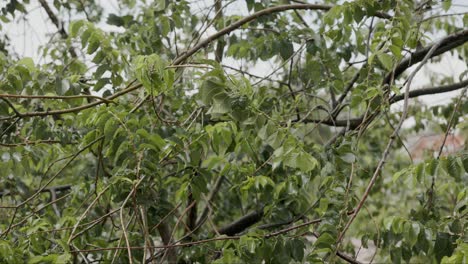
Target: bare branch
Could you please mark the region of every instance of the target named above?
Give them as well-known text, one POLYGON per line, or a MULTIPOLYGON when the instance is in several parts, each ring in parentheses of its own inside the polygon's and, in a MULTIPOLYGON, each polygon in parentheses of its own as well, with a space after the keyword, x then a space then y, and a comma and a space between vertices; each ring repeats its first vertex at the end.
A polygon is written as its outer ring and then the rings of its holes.
POLYGON ((382 84, 390 84, 392 79, 392 75, 396 78, 400 75, 407 69, 413 65, 420 62, 428 53, 434 45, 439 45, 435 51, 431 55, 429 59, 439 55, 462 45, 468 41, 468 29, 463 30, 447 36, 441 40, 437 42, 419 50, 415 52, 409 57, 401 61, 396 67, 394 73, 388 73, 384 80, 382 84))
POLYGON ((13 98, 34 99, 70 99, 91 98, 101 100, 106 103, 115 103, 112 101, 108 100, 105 98, 93 95, 76 95, 68 96, 48 95, 27 95, 7 94, 0 94, 0 98, 13 98))
MULTIPOLYGON (((106 100, 97 101, 80 106, 67 109, 37 112, 33 112, 19 113, 21 117, 30 117, 41 116, 58 115, 70 113, 75 113, 104 103, 108 101, 111 101, 116 98, 142 87, 142 84, 137 84, 133 86, 128 86, 124 89, 108 97, 104 98, 106 100)), ((1 117, 0 120, 1 121, 7 120, 15 118, 15 116, 11 116, 9 117, 1 117)))
MULTIPOLYGON (((468 79, 461 82, 449 85, 445 85, 441 86, 425 88, 414 90, 409 92, 409 98, 412 98, 427 95, 438 94, 457 90, 468 86, 468 79)), ((390 99, 390 103, 392 104, 396 102, 400 101, 404 99, 404 94, 399 94, 401 95, 397 95, 390 99)))
MULTIPOLYGON (((59 20, 52 10, 48 4, 46 0, 39 0, 40 3, 43 8, 46 12, 49 18, 51 19, 52 23, 56 26, 59 31, 59 33, 63 39, 67 39, 68 37, 68 35, 63 26, 63 23, 60 21, 59 20)), ((71 46, 69 49, 70 56, 76 59, 77 55, 75 51, 71 46)))
POLYGON ((399 122, 391 135, 386 147, 378 164, 374 172, 372 177, 367 186, 365 191, 356 208, 340 234, 338 240, 338 245, 339 245, 347 231, 360 211, 364 204, 382 169, 389 154, 392 145, 396 138, 396 136, 401 128, 406 118, 408 111, 408 103, 410 87, 413 79, 418 71, 422 68, 433 55, 436 51, 443 43, 443 40, 434 44, 431 48, 425 55, 421 62, 416 69, 412 72, 408 78, 404 95, 404 101, 403 112, 400 118, 399 122))

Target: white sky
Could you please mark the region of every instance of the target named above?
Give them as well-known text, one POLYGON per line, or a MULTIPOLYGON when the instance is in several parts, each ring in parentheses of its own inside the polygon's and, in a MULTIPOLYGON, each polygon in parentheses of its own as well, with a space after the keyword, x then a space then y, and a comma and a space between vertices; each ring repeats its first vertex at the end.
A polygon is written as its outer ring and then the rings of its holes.
MULTIPOLYGON (((22 57, 31 57, 38 63, 43 62, 38 52, 39 47, 46 44, 52 35, 57 33, 57 29, 49 20, 46 14, 40 6, 39 1, 34 1, 28 6, 29 14, 27 15, 28 21, 20 18, 17 23, 3 24, 3 28, 2 33, 6 33, 12 40, 14 50, 22 57)), ((442 56, 442 60, 437 63, 430 63, 424 67, 416 76, 413 82, 412 89, 428 86, 432 86, 430 77, 436 76, 438 80, 451 76, 458 80, 460 75, 467 70, 467 62, 459 59, 455 56, 447 53, 442 56)), ((450 99, 459 94, 459 91, 437 95, 431 95, 418 97, 424 102, 430 105, 445 104, 450 101, 450 99)), ((104 7, 104 18, 110 13, 119 13, 118 0, 99 0, 100 4, 104 7)), ((452 0, 453 6, 449 13, 468 12, 468 0, 452 0)), ((239 0, 228 7, 226 13, 232 13, 245 12, 246 9, 244 0, 239 0)), ((266 75, 270 73, 272 65, 265 63, 259 63, 253 70, 255 74, 262 75, 266 75)), ((206 12, 206 7, 211 5, 211 1, 204 0, 200 1, 194 1, 195 8, 194 12, 206 12)), ((105 22, 98 25, 104 30, 120 30, 119 28, 107 25, 105 22)), ((6 5, 6 1, 1 1, 0 8, 6 5)), ((414 67, 407 70, 408 74, 414 67)), ((50 6, 56 11, 51 2, 50 6)), ((397 104, 396 108, 402 106, 397 104)))

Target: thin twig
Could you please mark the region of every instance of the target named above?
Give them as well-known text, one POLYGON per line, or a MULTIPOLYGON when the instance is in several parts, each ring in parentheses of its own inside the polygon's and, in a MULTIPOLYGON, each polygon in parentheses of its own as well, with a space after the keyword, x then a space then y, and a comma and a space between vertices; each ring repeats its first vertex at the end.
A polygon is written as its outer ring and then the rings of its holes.
POLYGON ((0 98, 14 98, 35 99, 65 99, 70 100, 74 99, 87 98, 92 98, 100 100, 106 103, 116 103, 114 102, 105 98, 93 95, 76 95, 68 96, 48 95, 27 95, 7 94, 0 94, 0 98))
POLYGON ((343 230, 340 234, 338 240, 338 245, 340 244, 346 232, 349 228, 360 211, 370 192, 377 178, 381 171, 390 151, 392 145, 396 138, 396 136, 401 128, 404 121, 405 121, 408 111, 408 103, 410 88, 412 81, 416 74, 426 63, 441 44, 441 42, 437 42, 439 43, 434 44, 431 48, 426 54, 424 58, 414 71, 409 75, 408 80, 405 91, 404 100, 403 111, 400 120, 392 134, 379 162, 369 183, 353 214, 348 221, 343 230))
MULTIPOLYGON (((102 102, 102 100, 94 102, 89 103, 85 105, 80 106, 67 109, 59 110, 46 111, 34 112, 19 113, 19 116, 24 118, 27 117, 43 116, 58 115, 70 113, 75 113, 104 103, 110 101, 123 95, 133 91, 142 87, 142 84, 137 84, 133 86, 128 86, 124 89, 110 96, 105 98, 107 100, 102 102)), ((0 121, 12 119, 17 116, 11 116, 9 117, 0 117, 0 121)))

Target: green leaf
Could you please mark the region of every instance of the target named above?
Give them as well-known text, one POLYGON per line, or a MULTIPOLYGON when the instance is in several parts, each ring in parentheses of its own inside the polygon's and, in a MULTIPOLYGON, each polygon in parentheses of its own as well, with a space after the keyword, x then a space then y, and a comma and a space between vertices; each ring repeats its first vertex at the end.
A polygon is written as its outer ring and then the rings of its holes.
POLYGON ((436 259, 439 263, 443 257, 452 255, 453 252, 455 248, 454 241, 454 240, 449 233, 439 232, 437 234, 434 246, 434 251, 436 258, 436 259))
POLYGON ((404 169, 394 174, 392 178, 392 181, 395 182, 403 175, 407 174, 409 170, 409 168, 405 168, 407 169, 404 169))
POLYGON ((105 85, 109 83, 109 78, 102 78, 100 79, 96 82, 96 83, 93 88, 94 91, 100 91, 105 85))
POLYGON ((225 85, 219 79, 215 78, 207 78, 202 84, 200 88, 199 95, 202 102, 206 105, 211 105, 214 96, 218 94, 223 93, 225 89, 225 85))
POLYGON ((390 45, 389 48, 393 55, 398 58, 401 59, 402 57, 401 51, 402 51, 400 47, 395 45, 390 45))
POLYGON ((20 59, 17 63, 17 65, 22 65, 26 66, 30 73, 36 70, 36 68, 33 59, 28 57, 27 57, 20 59))
POLYGON ((104 129, 104 134, 107 139, 112 139, 116 130, 117 127, 116 120, 112 118, 110 120, 109 118, 105 124, 104 129))
POLYGON ((233 132, 231 128, 232 128, 230 123, 226 122, 221 122, 223 123, 219 123, 214 126, 207 126, 206 130, 208 133, 210 137, 211 141, 211 145, 216 153, 219 155, 224 155, 227 150, 230 146, 233 140, 233 132))
POLYGON ((445 256, 443 258, 441 263, 443 264, 462 263, 466 263, 466 261, 468 258, 468 243, 461 243, 456 249, 452 256, 449 257, 445 256))
POLYGON ((452 4, 452 1, 450 0, 445 0, 441 1, 442 3, 442 9, 447 12, 450 8, 452 4))
POLYGON ((57 263, 67 263, 71 262, 72 258, 72 255, 68 253, 63 253, 65 254, 58 255, 56 262, 57 263))
MULTIPOLYGON (((107 56, 105 52, 101 50, 97 52, 92 61, 94 63, 98 64, 102 62, 106 57, 107 56)), ((108 67, 109 67, 109 65, 105 65, 108 67)))
POLYGON ((354 21, 357 23, 360 23, 362 20, 365 14, 365 12, 360 5, 356 4, 355 7, 353 14, 354 21))
POLYGON ((123 18, 117 15, 113 14, 109 14, 108 18, 107 19, 107 24, 117 26, 119 27, 124 25, 124 21, 123 18))
POLYGON ((56 93, 59 95, 64 95, 70 88, 70 84, 68 80, 66 79, 61 79, 57 78, 56 81, 56 93))
POLYGON ((222 257, 218 259, 213 262, 215 264, 231 264, 242 263, 243 261, 236 255, 236 251, 232 249, 226 248, 228 249, 224 249, 223 252, 222 257))
POLYGON ((75 21, 71 22, 70 27, 70 33, 72 37, 76 37, 81 29, 85 23, 85 21, 83 20, 77 20, 79 21, 75 21))
POLYGON ((101 40, 101 35, 100 37, 98 33, 93 33, 89 39, 87 51, 87 54, 91 54, 95 52, 100 46, 101 40))
POLYGON ((416 223, 412 223, 408 221, 404 223, 403 228, 404 232, 403 233, 404 236, 406 241, 411 247, 415 245, 418 239, 418 237, 420 229, 419 225, 416 223))
POLYGON ((122 160, 124 154, 125 154, 131 149, 130 145, 128 141, 123 141, 118 147, 116 153, 112 156, 114 156, 114 164, 120 164, 122 160))
POLYGON ((318 161, 311 155, 305 152, 301 152, 297 157, 297 164, 299 169, 304 172, 308 172, 314 169, 318 166, 318 161))
POLYGON ((246 0, 247 7, 249 11, 253 11, 252 10, 254 7, 255 1, 253 0, 246 0))
POLYGON ((314 244, 315 247, 321 249, 331 249, 334 245, 336 242, 334 237, 330 234, 326 232, 323 232, 318 238, 314 244))
POLYGON ((347 153, 346 153, 340 156, 341 159, 347 163, 351 163, 350 164, 355 162, 356 160, 356 158, 354 154, 349 152, 347 153))
MULTIPOLYGON (((271 147, 275 148, 275 149, 280 147, 283 141, 284 137, 284 133, 282 133, 282 131, 278 130, 280 131, 276 131, 272 134, 266 139, 266 143, 268 143, 271 147)), ((267 126, 263 127, 266 128, 267 126)))
POLYGON ((264 176, 256 176, 255 175, 254 180, 255 178, 254 185, 256 189, 260 189, 260 187, 265 188, 267 186, 273 186, 275 185, 273 181, 273 180, 268 177, 264 176))
POLYGON ((393 66, 393 60, 392 56, 389 55, 385 53, 378 53, 377 56, 379 60, 385 68, 387 70, 392 70, 393 66))
POLYGON ((0 18, 1 21, 5 23, 9 23, 10 22, 10 18, 9 20, 5 15, 1 15, 0 18))
POLYGON ((343 14, 343 23, 347 25, 351 24, 353 19, 353 12, 351 11, 353 11, 348 5, 345 9, 344 7, 343 14))
POLYGON ((423 178, 424 174, 424 163, 420 163, 415 167, 414 168, 414 172, 413 172, 415 175, 418 181, 421 182, 423 178))
POLYGON ((283 41, 282 41, 280 45, 280 54, 283 60, 287 60, 288 59, 292 56, 294 52, 294 48, 292 43, 289 41, 285 41, 287 40, 283 41))
POLYGON ((404 224, 405 224, 405 220, 399 217, 395 217, 393 220, 391 227, 393 232, 393 233, 398 234, 402 233, 404 224))
POLYGON ((108 70, 109 70, 109 66, 106 64, 102 64, 104 65, 100 65, 96 70, 94 74, 94 76, 96 79, 100 79, 104 73, 108 70))
POLYGON ((438 166, 438 159, 431 159, 427 164, 426 162, 425 170, 427 174, 432 176, 435 175, 436 170, 438 166))
POLYGON ((14 87, 17 92, 18 92, 22 91, 23 87, 23 82, 20 76, 15 74, 8 74, 8 81, 13 84, 14 87))
POLYGON ((163 16, 161 17, 160 18, 160 23, 161 31, 162 35, 168 35, 171 30, 170 21, 167 17, 163 16))
POLYGON ((319 207, 316 209, 317 213, 321 216, 325 214, 328 208, 330 202, 327 198, 324 198, 320 199, 319 207))
POLYGON ((208 168, 206 169, 211 170, 218 167, 222 167, 226 162, 225 156, 211 155, 204 160, 203 161, 201 165, 204 168, 208 168))
POLYGON ((164 74, 165 62, 156 54, 152 54, 147 56, 136 56, 133 62, 133 70, 135 75, 139 82, 141 82, 146 89, 148 93, 154 92, 154 95, 158 95, 162 90, 162 85, 164 81, 164 74))
POLYGON ((56 254, 49 254, 51 255, 43 256, 35 256, 29 259, 28 264, 46 263, 59 263, 57 262, 58 258, 58 255, 56 254))
POLYGON ((227 94, 223 93, 219 93, 212 97, 212 106, 209 112, 209 113, 216 114, 223 114, 228 113, 232 110, 230 97, 227 94))
POLYGON ((306 246, 302 240, 298 239, 293 239, 287 242, 286 241, 287 250, 292 258, 293 260, 297 261, 302 262, 302 261, 304 257, 304 252, 306 248, 306 246))
POLYGON ((155 1, 154 2, 154 7, 155 5, 154 10, 157 11, 164 11, 166 8, 166 0, 157 0, 155 1))
POLYGON ((88 45, 88 41, 91 35, 94 31, 94 29, 92 28, 87 28, 81 35, 81 43, 83 48, 84 48, 88 45))
POLYGON ((166 141, 158 134, 154 134, 156 133, 151 134, 146 130, 142 128, 141 128, 136 131, 136 134, 141 136, 143 138, 148 141, 159 150, 161 150, 165 145, 166 147, 166 141))
POLYGON ((401 263, 402 255, 402 251, 401 247, 398 247, 392 246, 390 250, 390 257, 392 261, 392 263, 401 263))

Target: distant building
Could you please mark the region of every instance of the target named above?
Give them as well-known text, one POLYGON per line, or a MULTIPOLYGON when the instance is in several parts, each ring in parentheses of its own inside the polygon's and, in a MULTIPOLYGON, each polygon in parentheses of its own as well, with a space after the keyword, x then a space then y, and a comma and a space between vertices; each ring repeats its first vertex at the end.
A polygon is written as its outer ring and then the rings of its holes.
MULTIPOLYGON (((410 146, 409 149, 412 159, 416 162, 421 161, 429 157, 437 157, 438 153, 446 135, 442 134, 440 135, 432 135, 422 136, 417 139, 415 143, 410 146)), ((445 142, 441 156, 446 156, 446 155, 455 153, 463 150, 465 142, 463 137, 459 135, 455 135, 449 134, 445 142)))

